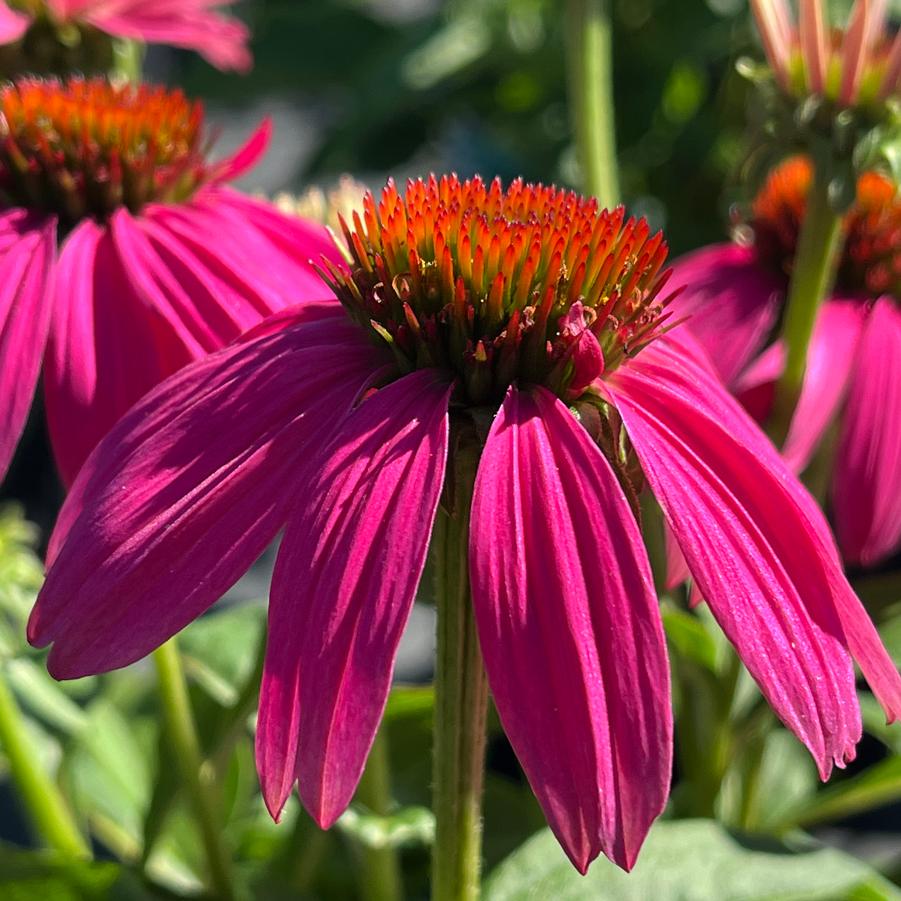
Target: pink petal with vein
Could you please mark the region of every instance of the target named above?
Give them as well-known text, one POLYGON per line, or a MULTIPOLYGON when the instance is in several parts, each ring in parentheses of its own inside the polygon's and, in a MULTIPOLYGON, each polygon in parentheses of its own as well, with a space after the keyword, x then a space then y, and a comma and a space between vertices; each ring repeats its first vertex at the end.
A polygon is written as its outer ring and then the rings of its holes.
POLYGON ((861 729, 853 673, 837 611, 822 600, 841 591, 832 581, 845 583, 836 566, 827 566, 834 555, 783 482, 791 477, 772 449, 761 453, 762 438, 751 443, 743 439, 754 426, 708 373, 684 360, 675 366, 665 348, 651 348, 615 373, 610 390, 649 482, 680 545, 699 590, 777 714, 809 748, 826 779, 834 762, 840 766, 852 758, 861 729))
MULTIPOLYGON (((801 592, 812 618, 831 634, 839 625, 841 640, 859 666, 890 721, 901 717, 901 678, 866 611, 844 576, 838 550, 822 511, 808 492, 790 472, 776 449, 733 399, 710 377, 705 367, 699 366, 671 341, 661 340, 643 354, 638 366, 649 364, 656 377, 671 383, 686 401, 712 422, 722 424, 732 439, 748 450, 775 478, 772 487, 791 502, 803 516, 812 545, 794 540, 788 542, 786 552, 794 561, 793 566, 816 585, 813 590, 801 592), (809 549, 815 549, 820 558, 818 567, 811 567, 806 553, 809 549)), ((773 534, 785 530, 785 521, 775 516, 773 534)), ((770 513, 779 505, 774 499, 773 506, 764 506, 765 512, 770 513)))
POLYGON ((901 315, 893 299, 883 298, 877 302, 867 321, 857 353, 857 364, 851 383, 834 471, 833 498, 838 539, 845 557, 852 562, 871 566, 893 553, 901 542, 901 388, 901 315))
POLYGON ((60 254, 55 285, 56 297, 44 373, 46 411, 54 454, 62 480, 70 486, 88 455, 130 406, 163 378, 191 360, 180 344, 169 339, 165 323, 136 295, 128 275, 128 261, 121 258, 110 231, 86 219, 67 238, 60 254))
POLYGON ((801 472, 807 466, 844 398, 853 366, 857 359, 858 345, 864 321, 863 306, 858 300, 830 300, 821 309, 808 349, 808 361, 801 392, 783 449, 783 456, 792 471, 801 472))
POLYGON ((657 602, 642 538, 622 489, 608 462, 561 401, 540 387, 524 393, 513 388, 494 422, 479 467, 472 512, 470 566, 479 636, 492 691, 502 723, 554 833, 576 867, 583 872, 600 851, 629 870, 653 820, 662 812, 669 791, 672 735, 667 658, 657 602))
POLYGON ((387 700, 397 648, 421 576, 444 477, 448 438, 448 403, 452 387, 438 371, 420 370, 374 393, 346 420, 328 450, 311 466, 311 485, 305 489, 280 549, 271 592, 269 640, 257 728, 257 762, 267 806, 277 819, 296 779, 305 806, 321 828, 328 828, 347 806, 355 790, 387 700))
POLYGON ((759 264, 753 250, 732 244, 724 244, 707 247, 681 258, 675 262, 668 288, 685 288, 670 307, 674 320, 688 317, 685 325, 675 330, 680 332, 686 329, 703 345, 724 381, 730 385, 757 352, 775 323, 779 300, 785 288, 785 281, 759 264))
POLYGON ((152 391, 124 417, 86 462, 65 504, 51 542, 49 574, 29 621, 28 639, 37 646, 54 642, 48 666, 56 678, 71 678, 119 667, 138 659, 173 635, 222 595, 272 540, 304 487, 301 475, 306 462, 327 440, 379 364, 368 344, 330 318, 232 346, 185 368, 152 391))
POLYGON ((5 476, 26 422, 40 371, 52 310, 52 269, 55 252, 55 220, 39 220, 20 209, 0 213, 0 267, 2 274, 0 285, 0 480, 5 476))

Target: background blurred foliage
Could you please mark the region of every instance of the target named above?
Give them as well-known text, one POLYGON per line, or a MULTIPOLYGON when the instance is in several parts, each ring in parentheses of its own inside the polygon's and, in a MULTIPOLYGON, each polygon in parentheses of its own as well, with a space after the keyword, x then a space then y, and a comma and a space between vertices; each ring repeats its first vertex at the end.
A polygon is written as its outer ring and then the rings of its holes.
MULTIPOLYGON (((565 93, 561 0, 257 0, 243 5, 254 32, 255 70, 248 79, 220 75, 186 53, 169 76, 217 105, 251 105, 263 95, 313 104, 318 122, 315 151, 294 178, 294 189, 312 181, 331 181, 341 172, 404 176, 435 169, 578 184, 578 172, 571 145, 565 93)), ((618 140, 625 198, 630 207, 665 228, 676 253, 722 237, 726 210, 723 188, 739 159, 745 90, 732 65, 739 54, 754 49, 746 0, 612 0, 615 12, 615 79, 618 140)))

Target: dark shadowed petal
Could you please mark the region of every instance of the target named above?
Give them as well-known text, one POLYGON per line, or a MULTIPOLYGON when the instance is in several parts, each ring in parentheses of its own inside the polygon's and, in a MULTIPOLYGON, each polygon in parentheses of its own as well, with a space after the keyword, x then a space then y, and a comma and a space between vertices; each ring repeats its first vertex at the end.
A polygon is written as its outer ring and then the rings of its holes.
POLYGON ((35 219, 19 209, 0 214, 0 268, 2 272, 0 283, 0 480, 4 477, 26 422, 40 371, 52 311, 52 271, 55 252, 55 221, 35 219))
POLYGON ((45 391, 48 422, 57 465, 64 482, 70 486, 90 452, 134 402, 165 377, 192 359, 178 341, 166 341, 168 332, 162 319, 136 295, 108 230, 86 219, 69 235, 61 251, 55 282, 55 302, 45 367, 45 391))
POLYGON ((68 678, 118 667, 138 659, 171 636, 217 599, 254 561, 284 522, 295 499, 305 490, 301 471, 351 407, 379 363, 366 343, 353 343, 347 332, 329 318, 239 344, 187 367, 149 393, 119 423, 86 462, 64 506, 51 543, 48 577, 29 622, 29 640, 41 646, 54 641, 48 667, 56 677, 68 678))
POLYGON ((845 582, 834 560, 834 553, 784 483, 792 478, 773 450, 761 451, 762 435, 754 444, 744 440, 754 424, 703 368, 675 360, 662 343, 617 372, 611 382, 614 399, 649 482, 680 545, 698 588, 776 712, 810 749, 825 779, 834 762, 841 766, 852 757, 861 731, 853 672, 837 608, 845 582))
POLYGON ((257 763, 268 809, 277 819, 295 780, 306 808, 321 827, 328 828, 347 806, 355 790, 387 700, 398 642, 410 611, 423 568, 444 475, 448 441, 448 407, 451 385, 438 371, 420 370, 378 391, 355 410, 311 469, 309 487, 304 490, 280 549, 272 584, 267 657, 261 693, 256 740, 257 763))
POLYGON ((868 319, 857 354, 857 364, 852 378, 834 471, 833 496, 837 536, 845 557, 851 562, 871 565, 892 554, 901 543, 901 314, 892 299, 884 298, 877 302, 868 319))
POLYGON ((722 244, 703 248, 676 261, 667 290, 685 287, 671 306, 674 320, 688 317, 686 326, 705 348, 725 383, 730 385, 757 352, 775 323, 780 296, 785 291, 785 278, 760 265, 753 249, 731 244, 722 244))
POLYGON ((608 462, 562 402, 542 388, 524 392, 511 389, 493 425, 479 467, 472 513, 470 556, 474 606, 489 682, 502 723, 550 824, 573 863, 583 872, 600 851, 630 869, 653 819, 663 810, 669 790, 671 759, 671 718, 666 650, 647 557, 630 506, 608 462))

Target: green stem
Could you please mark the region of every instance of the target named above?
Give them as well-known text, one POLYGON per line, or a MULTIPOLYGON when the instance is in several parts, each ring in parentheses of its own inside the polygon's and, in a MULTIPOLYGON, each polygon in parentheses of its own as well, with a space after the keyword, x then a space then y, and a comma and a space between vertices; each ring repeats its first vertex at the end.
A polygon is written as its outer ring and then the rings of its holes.
POLYGON ((432 901, 476 901, 480 892, 481 842, 481 805, 484 777, 485 728, 488 698, 487 680, 476 634, 468 572, 469 514, 479 450, 474 442, 467 447, 455 446, 453 470, 448 479, 448 512, 439 510, 433 533, 431 550, 436 581, 437 637, 434 726, 433 795, 436 830, 432 864, 432 901))
POLYGON ((115 80, 120 79, 136 84, 141 83, 145 48, 142 42, 126 39, 116 39, 113 43, 113 63, 109 73, 110 77, 115 80))
MULTIPOLYGON (((403 897, 400 867, 396 850, 391 847, 375 847, 361 846, 361 872, 360 895, 365 901, 398 901, 403 897)), ((357 790, 357 799, 374 814, 381 816, 389 816, 392 806, 388 745, 385 725, 382 726, 370 751, 366 766, 357 790)))
POLYGON ((616 151, 612 69, 612 30, 609 0, 566 0, 567 54, 571 112, 585 191, 597 197, 601 205, 610 208, 619 204, 619 192, 616 151))
POLYGON ((794 260, 782 333, 786 348, 786 365, 777 387, 775 404, 770 426, 770 433, 776 443, 781 444, 785 439, 802 386, 807 364, 808 347, 820 307, 832 285, 838 258, 843 245, 842 216, 829 205, 828 180, 819 167, 813 182, 794 260))
POLYGON ((211 777, 212 768, 204 765, 186 681, 176 642, 173 638, 154 653, 166 729, 174 754, 181 768, 181 776, 188 791, 207 858, 210 884, 217 898, 229 901, 235 897, 231 876, 230 858, 223 842, 222 825, 211 777))
POLYGON ((0 743, 5 751, 13 781, 16 785, 29 816, 40 837, 50 847, 70 857, 90 857, 90 851, 70 812, 56 784, 40 765, 34 749, 29 746, 25 721, 6 679, 5 670, 0 666, 0 743))

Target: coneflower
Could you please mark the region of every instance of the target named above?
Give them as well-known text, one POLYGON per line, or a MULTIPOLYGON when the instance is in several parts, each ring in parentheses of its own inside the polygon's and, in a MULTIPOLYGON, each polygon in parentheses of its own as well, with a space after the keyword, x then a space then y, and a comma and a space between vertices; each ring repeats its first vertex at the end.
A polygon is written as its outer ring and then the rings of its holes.
MULTIPOLYGON (((350 268, 327 267, 338 301, 308 304, 259 327, 233 346, 185 368, 138 403, 96 450, 70 493, 51 543, 48 578, 31 617, 28 638, 37 645, 53 644, 48 664, 55 677, 70 678, 123 666, 145 655, 209 607, 285 525, 271 592, 269 636, 257 731, 257 760, 267 807, 277 817, 294 785, 317 823, 330 826, 350 801, 386 704, 394 661, 436 527, 457 529, 456 557, 438 569, 458 590, 439 584, 439 617, 474 614, 478 633, 464 651, 470 660, 481 652, 499 717, 552 829, 580 871, 601 852, 628 869, 668 797, 671 767, 672 724, 668 662, 658 606, 634 508, 635 495, 647 485, 657 498, 706 600, 778 715, 810 749, 823 777, 852 758, 861 730, 852 657, 856 658, 891 718, 901 713, 901 680, 845 578, 818 510, 752 421, 723 389, 692 339, 667 331, 666 243, 643 222, 556 188, 448 178, 408 183, 404 197, 390 184, 346 229, 350 268)), ((439 674, 464 666, 462 655, 440 653, 439 674)), ((446 684, 438 681, 435 719, 444 719, 446 684)), ((439 753, 436 784, 447 787, 439 753)))

